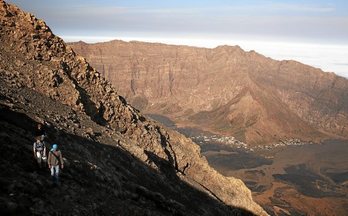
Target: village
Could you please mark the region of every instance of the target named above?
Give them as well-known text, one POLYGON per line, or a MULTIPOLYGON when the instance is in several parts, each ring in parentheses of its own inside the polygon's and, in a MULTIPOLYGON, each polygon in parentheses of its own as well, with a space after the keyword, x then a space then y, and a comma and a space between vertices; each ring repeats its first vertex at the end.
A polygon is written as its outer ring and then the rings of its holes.
POLYGON ((295 138, 293 138, 285 140, 280 140, 279 142, 270 144, 268 145, 263 145, 251 146, 243 142, 238 140, 234 137, 233 136, 229 136, 211 135, 211 136, 200 134, 202 135, 193 136, 189 137, 199 145, 212 144, 217 144, 239 149, 243 150, 247 152, 253 152, 259 150, 272 150, 272 149, 284 147, 289 146, 301 146, 309 144, 313 144, 313 142, 304 142, 299 139, 295 138))

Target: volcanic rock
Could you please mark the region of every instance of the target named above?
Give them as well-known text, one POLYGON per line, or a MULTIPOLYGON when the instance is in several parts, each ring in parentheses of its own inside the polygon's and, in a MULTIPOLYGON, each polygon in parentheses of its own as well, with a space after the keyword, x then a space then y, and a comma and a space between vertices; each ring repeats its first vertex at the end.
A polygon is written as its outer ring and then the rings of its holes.
POLYGON ((167 116, 181 127, 195 127, 218 134, 232 136, 244 142, 257 145, 274 143, 282 139, 296 138, 305 141, 318 141, 330 137, 348 138, 348 80, 331 73, 326 73, 318 69, 293 61, 286 60, 282 61, 272 60, 253 51, 246 52, 237 46, 220 46, 213 49, 169 45, 154 43, 115 41, 92 44, 80 42, 70 44, 75 51, 83 56, 109 80, 115 88, 138 108, 147 113, 167 116))
POLYGON ((200 148, 189 139, 178 133, 167 129, 158 123, 148 119, 126 101, 84 58, 78 55, 59 38, 53 34, 45 22, 28 13, 23 12, 17 7, 0 0, 0 117, 1 134, 0 181, 1 185, 0 198, 1 213, 6 214, 27 215, 180 215, 268 215, 265 211, 252 200, 250 191, 241 180, 222 176, 209 166, 205 158, 200 155, 200 148), (62 173, 60 187, 51 185, 48 170, 40 170, 35 165, 32 153, 33 133, 38 122, 45 123, 47 130, 47 145, 57 143, 62 151, 66 165, 62 173))

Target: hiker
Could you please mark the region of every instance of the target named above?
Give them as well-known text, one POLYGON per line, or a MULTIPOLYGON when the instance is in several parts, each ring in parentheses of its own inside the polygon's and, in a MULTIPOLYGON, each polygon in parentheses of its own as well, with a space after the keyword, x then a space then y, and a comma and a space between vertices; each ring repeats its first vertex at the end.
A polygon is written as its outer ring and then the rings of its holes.
POLYGON ((40 169, 42 168, 43 161, 44 163, 46 159, 46 146, 41 136, 37 136, 39 137, 36 137, 36 140, 33 145, 33 149, 34 157, 35 157, 40 169))
POLYGON ((53 144, 52 148, 49 153, 48 158, 48 165, 50 169, 53 182, 53 183, 58 184, 59 182, 59 168, 63 169, 64 165, 63 163, 62 154, 60 150, 58 150, 58 146, 57 144, 53 144))
POLYGON ((44 139, 46 135, 44 125, 41 123, 40 122, 37 126, 36 130, 35 131, 35 136, 38 137, 38 136, 42 137, 42 141, 44 139))

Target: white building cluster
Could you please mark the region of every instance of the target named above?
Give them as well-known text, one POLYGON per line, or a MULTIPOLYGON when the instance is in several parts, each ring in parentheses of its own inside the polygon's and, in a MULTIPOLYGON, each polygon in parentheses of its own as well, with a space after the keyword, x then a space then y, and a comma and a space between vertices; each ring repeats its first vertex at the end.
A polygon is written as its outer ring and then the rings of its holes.
POLYGON ((281 140, 277 143, 270 144, 266 145, 259 145, 251 147, 247 144, 236 139, 235 137, 231 136, 209 135, 201 135, 203 134, 196 136, 192 136, 191 139, 201 145, 206 144, 218 144, 228 146, 232 148, 243 149, 248 152, 252 152, 256 150, 271 150, 277 148, 289 146, 302 146, 308 144, 313 144, 313 142, 304 142, 299 139, 295 138, 285 140, 281 140))

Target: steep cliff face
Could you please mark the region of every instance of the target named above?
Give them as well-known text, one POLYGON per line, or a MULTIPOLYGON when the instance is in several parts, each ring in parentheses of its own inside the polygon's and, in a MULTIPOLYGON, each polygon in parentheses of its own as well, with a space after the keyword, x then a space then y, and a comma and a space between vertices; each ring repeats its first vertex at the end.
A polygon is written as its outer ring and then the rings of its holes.
POLYGON ((93 44, 88 44, 81 42, 70 44, 76 52, 84 56, 124 95, 138 107, 146 112, 165 115, 182 125, 193 124, 197 127, 219 133, 232 135, 250 144, 265 144, 288 138, 297 138, 316 141, 324 138, 337 136, 348 137, 348 130, 346 126, 348 122, 348 80, 330 73, 325 73, 318 69, 292 61, 276 61, 253 52, 246 52, 238 47, 222 46, 213 49, 135 42, 116 41, 93 44))
MULTIPOLYGON (((209 215, 216 214, 246 214, 250 212, 257 215, 266 215, 263 209, 252 200, 250 192, 240 180, 230 177, 225 177, 219 174, 209 166, 205 158, 201 156, 199 147, 189 139, 176 132, 168 130, 159 124, 148 119, 127 103, 99 73, 87 63, 83 57, 77 55, 59 38, 55 36, 44 22, 12 5, 0 0, 0 50, 1 104, 1 125, 5 127, 1 135, 8 141, 1 144, 2 152, 9 153, 14 150, 15 155, 24 155, 23 160, 12 161, 17 164, 10 170, 4 166, 1 182, 6 182, 6 187, 1 194, 1 204, 7 211, 29 211, 33 214, 51 214, 62 213, 58 210, 54 211, 54 200, 40 189, 21 191, 23 184, 35 185, 38 181, 42 186, 48 182, 40 174, 28 179, 20 178, 15 174, 28 175, 33 171, 33 166, 23 167, 30 160, 32 136, 30 130, 36 119, 48 121, 53 126, 51 140, 69 144, 62 146, 63 151, 68 152, 67 159, 71 164, 71 168, 67 172, 69 185, 63 186, 72 191, 64 197, 65 213, 70 211, 72 206, 78 206, 73 214, 81 214, 92 209, 97 214, 110 214, 127 206, 122 214, 137 215, 144 209, 150 214, 158 215, 165 214, 209 215), (83 174, 86 167, 96 171, 99 165, 100 170, 91 174, 83 174), (83 207, 88 198, 92 199, 91 209, 83 207), (78 190, 82 190, 86 199, 80 200, 78 190), (27 199, 37 199, 38 204, 31 208, 32 202, 27 199), (108 201, 102 202, 106 192, 110 192, 108 201), (15 150, 19 147, 26 150, 15 150), (12 195, 19 192, 20 196, 12 195)), ((15 159, 9 154, 2 159, 5 165, 15 159)), ((56 191, 52 191, 58 196, 63 195, 56 191)))

